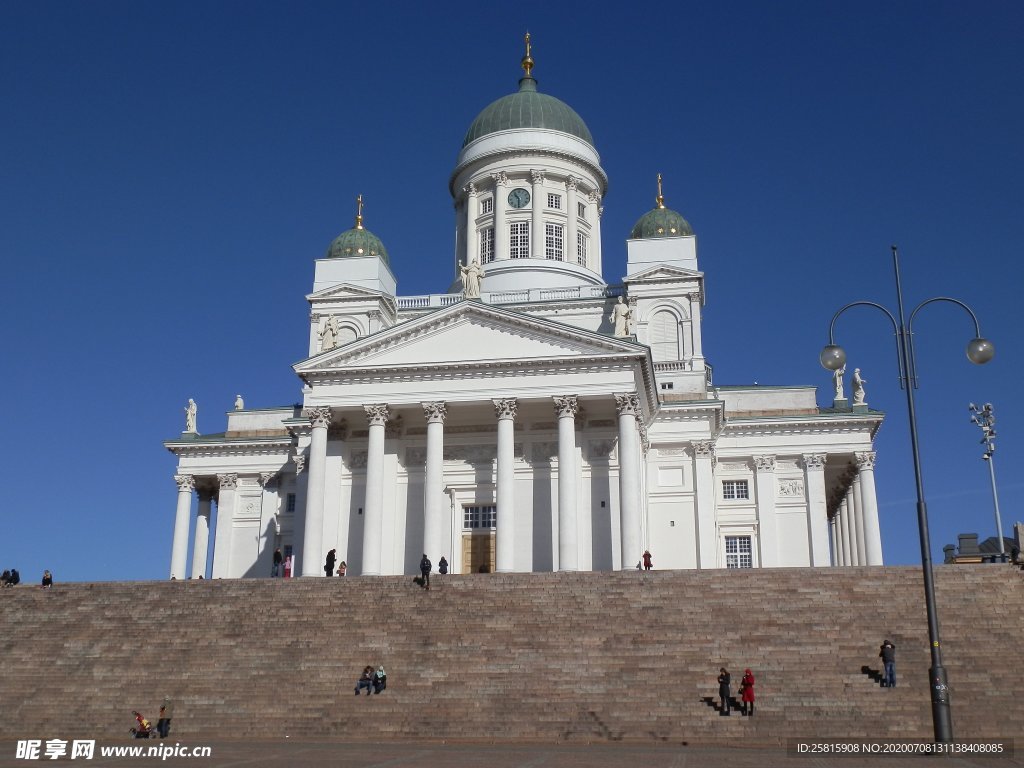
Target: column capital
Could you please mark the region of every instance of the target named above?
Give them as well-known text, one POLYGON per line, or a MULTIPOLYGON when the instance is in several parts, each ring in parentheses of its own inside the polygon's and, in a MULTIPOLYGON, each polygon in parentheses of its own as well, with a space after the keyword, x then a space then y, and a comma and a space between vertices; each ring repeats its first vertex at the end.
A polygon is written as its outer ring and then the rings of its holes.
POLYGON ((464 187, 464 191, 466 192, 469 197, 475 197, 478 195, 478 191, 474 183, 472 181, 464 187))
POLYGON ((174 479, 179 491, 186 491, 190 492, 195 489, 195 480, 193 475, 174 475, 174 479))
POLYGON ((640 415, 640 404, 638 395, 635 393, 613 393, 615 399, 617 415, 632 415, 636 416, 640 415))
POLYGON ((538 184, 542 184, 545 180, 545 172, 542 170, 531 170, 530 175, 531 181, 534 185, 538 184))
POLYGON ((776 457, 772 455, 753 456, 755 467, 758 472, 774 472, 776 468, 776 457))
POLYGON ((444 423, 447 415, 446 404, 443 402, 423 402, 421 404, 428 424, 433 423, 444 423))
POLYGON ((715 445, 713 441, 694 441, 692 444, 695 457, 702 458, 709 458, 714 459, 715 455, 715 445))
POLYGON ((309 419, 313 428, 325 428, 329 426, 331 419, 331 409, 327 406, 317 406, 304 409, 302 412, 303 417, 309 419))
POLYGON ((291 458, 296 467, 296 475, 301 475, 305 468, 306 458, 304 454, 298 452, 291 458))
POLYGON ((227 473, 225 474, 218 474, 217 477, 219 484, 220 490, 236 490, 238 482, 238 477, 237 473, 227 473))
POLYGON ((574 395, 566 396, 553 396, 555 414, 560 418, 573 418, 579 409, 578 398, 574 395))
POLYGON ((810 471, 823 471, 827 460, 827 454, 804 454, 802 457, 806 469, 810 471))
POLYGON ((261 472, 259 475, 259 482, 261 487, 265 488, 272 483, 277 476, 277 473, 273 472, 261 472))
MULTIPOLYGON (((571 190, 575 191, 578 187, 578 180, 575 176, 570 175, 566 179, 565 183, 567 190, 571 190)), ((570 215, 575 215, 575 212, 570 212, 570 215)))
MULTIPOLYGON (((496 187, 507 186, 509 182, 507 174, 504 170, 499 172, 491 173, 491 177, 494 182, 496 187)), ((496 209, 498 205, 496 201, 495 205, 496 209)))
POLYGON ((601 201, 601 197, 598 191, 595 189, 589 192, 587 196, 589 202, 593 204, 597 204, 601 201))
POLYGON ((858 470, 873 470, 875 465, 876 455, 876 451, 866 451, 862 452, 857 452, 854 454, 858 470))
POLYGON ((310 318, 311 322, 315 323, 319 323, 319 322, 323 316, 319 313, 310 313, 310 318))
POLYGON ((387 404, 374 404, 363 406, 369 426, 386 426, 389 416, 389 409, 387 404))
POLYGON ((495 410, 496 419, 516 419, 518 403, 516 398, 509 398, 507 399, 498 399, 492 400, 495 410))

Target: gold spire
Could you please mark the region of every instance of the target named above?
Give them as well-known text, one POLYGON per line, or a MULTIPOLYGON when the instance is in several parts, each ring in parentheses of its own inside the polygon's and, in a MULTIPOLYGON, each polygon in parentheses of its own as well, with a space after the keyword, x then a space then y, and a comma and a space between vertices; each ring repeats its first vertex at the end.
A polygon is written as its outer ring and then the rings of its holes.
POLYGON ((658 194, 656 200, 657 204, 657 208, 661 209, 665 208, 664 202, 664 198, 662 190, 662 177, 660 173, 657 176, 658 194))
POLYGON ((534 65, 534 61, 531 55, 531 50, 530 35, 528 30, 525 35, 525 40, 526 52, 521 61, 521 65, 527 78, 532 78, 532 69, 534 65))
POLYGON ((363 218, 362 214, 363 204, 362 196, 360 193, 357 198, 357 214, 355 224, 355 229, 363 229, 363 225, 362 222, 363 218))

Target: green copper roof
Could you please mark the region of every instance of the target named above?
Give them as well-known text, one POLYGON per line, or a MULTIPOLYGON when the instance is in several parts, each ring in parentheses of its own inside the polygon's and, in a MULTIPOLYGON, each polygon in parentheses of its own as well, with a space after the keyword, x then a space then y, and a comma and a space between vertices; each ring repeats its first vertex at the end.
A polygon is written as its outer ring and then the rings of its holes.
POLYGON ((528 75, 519 80, 519 91, 496 100, 480 112, 467 131, 463 147, 481 137, 504 130, 524 128, 537 128, 558 131, 575 136, 593 146, 592 135, 580 116, 571 108, 559 99, 536 91, 537 81, 528 75))
POLYGON ((367 229, 360 227, 356 227, 342 233, 336 237, 327 250, 325 258, 351 258, 367 256, 379 256, 386 265, 390 266, 388 254, 383 244, 379 238, 367 229))
POLYGON ((689 223, 677 212, 671 209, 658 207, 648 212, 641 217, 634 226, 630 235, 631 239, 643 239, 663 237, 675 237, 693 235, 693 231, 689 223))

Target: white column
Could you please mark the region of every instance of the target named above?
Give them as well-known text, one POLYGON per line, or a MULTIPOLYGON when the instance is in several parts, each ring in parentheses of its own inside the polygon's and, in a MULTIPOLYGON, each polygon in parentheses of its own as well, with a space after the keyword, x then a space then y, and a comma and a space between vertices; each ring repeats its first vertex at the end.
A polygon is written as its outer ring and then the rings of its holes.
POLYGON ((308 469, 307 497, 301 568, 301 576, 306 577, 324 576, 323 526, 326 467, 327 433, 331 418, 331 408, 323 406, 306 409, 302 415, 310 420, 312 427, 308 469))
POLYGON ((808 526, 810 558, 810 565, 819 567, 830 565, 827 503, 824 476, 824 471, 827 458, 826 454, 805 454, 803 458, 805 469, 805 477, 808 511, 808 526))
POLYGON ((874 451, 856 453, 855 458, 858 466, 861 483, 861 500, 863 511, 865 547, 866 551, 866 564, 870 566, 883 566, 883 559, 875 484, 873 471, 876 455, 874 451))
POLYGON ((717 566, 718 543, 715 507, 715 491, 713 471, 714 467, 714 443, 710 441, 693 442, 695 469, 694 473, 695 481, 697 556, 697 568, 702 569, 711 569, 717 566))
POLYGON ((577 492, 578 470, 576 463, 575 417, 579 407, 577 396, 553 396, 555 410, 558 417, 558 434, 559 438, 558 457, 558 546, 559 556, 558 571, 578 571, 577 502, 577 492))
POLYGON ((502 399, 493 401, 498 422, 497 449, 497 487, 496 552, 496 572, 514 572, 514 544, 515 516, 514 491, 514 422, 517 411, 517 399, 502 399))
POLYGON ((757 495, 756 503, 761 559, 760 567, 775 567, 779 565, 775 500, 776 494, 776 481, 775 474, 776 460, 775 456, 754 456, 756 489, 757 495))
POLYGON ((506 214, 507 198, 505 192, 508 181, 505 172, 491 173, 494 184, 494 243, 496 260, 506 259, 510 258, 509 240, 506 222, 506 214))
MULTIPOLYGON (((860 477, 855 476, 852 484, 853 514, 851 520, 851 533, 854 533, 854 539, 856 547, 855 562, 858 566, 866 565, 866 551, 864 535, 864 524, 860 477)), ((850 547, 853 548, 853 542, 850 547)))
POLYGON ((702 347, 701 305, 699 292, 689 293, 690 313, 691 345, 693 361, 693 370, 702 370, 705 368, 702 347))
POLYGON ((191 578, 196 579, 201 577, 205 578, 206 572, 209 541, 209 529, 213 492, 208 488, 202 488, 198 494, 199 500, 197 520, 194 541, 191 578))
POLYGON ((574 264, 578 264, 577 237, 578 230, 577 201, 577 179, 570 175, 566 181, 566 207, 567 221, 565 250, 566 260, 574 264))
POLYGON ((381 571, 382 554, 383 504, 383 473, 386 424, 390 415, 387 404, 376 404, 363 407, 369 424, 368 452, 366 470, 366 485, 364 506, 363 575, 379 575, 381 571))
POLYGON ((640 455, 637 418, 642 411, 637 393, 614 394, 618 416, 619 498, 621 540, 621 570, 631 570, 641 558, 643 549, 640 497, 640 455))
POLYGON ((235 498, 239 475, 235 473, 217 474, 219 489, 217 500, 217 519, 213 561, 211 577, 215 579, 231 577, 230 566, 233 532, 233 522, 235 506, 235 498))
POLYGON ((531 175, 532 186, 531 191, 532 203, 531 212, 532 216, 531 223, 531 235, 530 252, 534 258, 545 258, 545 236, 543 218, 542 214, 547 200, 541 200, 544 193, 543 186, 545 175, 543 171, 532 170, 531 175))
POLYGON ((852 509, 852 501, 850 492, 848 490, 840 504, 841 541, 843 560, 842 565, 847 566, 853 565, 853 553, 855 549, 853 532, 850 525, 850 520, 852 509))
POLYGON ((479 211, 478 202, 478 192, 474 184, 470 183, 466 186, 465 207, 465 234, 466 252, 465 265, 467 266, 474 261, 480 261, 476 224, 476 219, 479 211))
POLYGON ((192 493, 195 487, 194 477, 190 475, 175 475, 174 479, 178 487, 178 493, 172 547, 170 577, 176 579, 184 579, 186 575, 186 564, 191 512, 192 493))
POLYGON ((592 224, 591 228, 590 241, 592 249, 592 264, 590 268, 598 274, 602 274, 602 258, 603 260, 601 241, 601 217, 603 213, 602 199, 598 190, 594 188, 588 195, 588 215, 592 224))
POLYGON ((427 448, 424 483, 424 532, 423 551, 433 561, 438 561, 443 554, 450 559, 453 554, 447 550, 450 536, 445 535, 444 526, 444 518, 447 499, 444 494, 443 463, 444 439, 444 422, 447 414, 445 402, 427 402, 422 404, 427 423, 427 448))
POLYGON ((838 510, 830 517, 829 524, 832 548, 832 559, 831 563, 834 567, 840 565, 840 554, 838 532, 838 510))

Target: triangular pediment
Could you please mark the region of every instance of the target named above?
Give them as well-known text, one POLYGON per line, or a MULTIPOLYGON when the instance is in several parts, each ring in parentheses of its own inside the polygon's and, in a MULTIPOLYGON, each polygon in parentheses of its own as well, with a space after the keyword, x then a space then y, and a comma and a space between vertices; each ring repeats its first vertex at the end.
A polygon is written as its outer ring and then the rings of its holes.
POLYGON ((683 280, 681 279, 703 278, 704 272, 660 264, 646 269, 640 272, 630 275, 623 280, 626 284, 644 281, 683 280))
POLYGON ((489 306, 477 301, 464 301, 311 358, 295 366, 296 373, 315 373, 343 369, 383 368, 430 365, 439 366, 549 360, 602 356, 646 354, 646 348, 628 339, 616 338, 579 329, 559 323, 489 306))
POLYGON ((378 299, 383 297, 392 298, 383 293, 351 284, 343 283, 326 288, 307 295, 306 300, 311 301, 355 299, 378 299))

